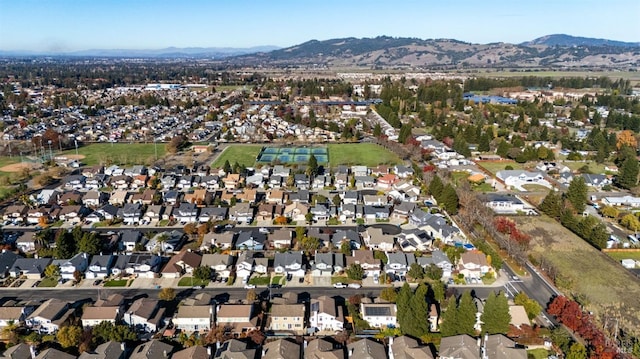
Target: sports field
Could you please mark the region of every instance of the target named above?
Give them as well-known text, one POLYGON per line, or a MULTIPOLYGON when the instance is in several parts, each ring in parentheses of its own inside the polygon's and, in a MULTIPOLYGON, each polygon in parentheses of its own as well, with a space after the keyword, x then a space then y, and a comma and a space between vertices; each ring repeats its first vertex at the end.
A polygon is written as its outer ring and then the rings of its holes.
POLYGON ((212 164, 212 167, 222 167, 227 160, 232 164, 237 162, 246 166, 253 166, 257 163, 268 164, 278 159, 280 163, 285 164, 290 163, 305 164, 312 152, 320 164, 328 163, 332 167, 340 165, 362 165, 372 167, 382 164, 393 165, 402 163, 401 159, 393 153, 378 145, 369 143, 355 143, 353 144, 330 144, 325 147, 287 147, 252 145, 229 145, 212 164))
MULTIPOLYGON (((117 143, 97 143, 91 144, 78 148, 78 154, 81 158, 83 163, 89 166, 99 164, 115 164, 124 165, 143 164, 150 165, 156 160, 156 147, 158 158, 164 157, 166 152, 165 148, 165 144, 161 143, 156 144, 152 143, 135 143, 131 144, 117 143)), ((61 155, 75 155, 77 151, 73 150, 64 151, 61 155)))

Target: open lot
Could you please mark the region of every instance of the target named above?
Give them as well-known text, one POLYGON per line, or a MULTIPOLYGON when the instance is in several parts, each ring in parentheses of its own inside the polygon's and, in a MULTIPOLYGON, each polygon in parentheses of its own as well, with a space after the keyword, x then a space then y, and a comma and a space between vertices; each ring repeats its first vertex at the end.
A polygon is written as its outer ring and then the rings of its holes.
POLYGON ((599 173, 604 173, 604 169, 605 165, 590 161, 564 161, 562 164, 566 165, 568 167, 573 171, 576 171, 581 168, 585 166, 588 166, 590 172, 598 174, 599 173))
MULTIPOLYGON (((142 164, 151 165, 155 160, 156 145, 157 149, 158 158, 164 157, 166 152, 165 148, 165 144, 161 143, 156 144, 152 143, 135 143, 131 144, 117 143, 98 143, 90 144, 78 148, 78 154, 84 156, 81 161, 89 166, 99 164, 116 164, 125 165, 142 164)), ((62 155, 75 155, 76 151, 74 150, 63 151, 62 155)))
POLYGON ((522 231, 531 235, 532 239, 530 252, 532 257, 538 261, 544 260, 556 270, 561 280, 556 282, 561 290, 567 295, 577 297, 601 322, 605 318, 618 318, 621 328, 628 330, 636 335, 640 335, 640 281, 620 265, 603 253, 597 250, 549 217, 543 215, 535 217, 513 217, 522 231))
POLYGON ((619 262, 624 259, 632 259, 638 261, 640 261, 640 251, 628 252, 619 252, 609 251, 605 253, 610 257, 619 262))
POLYGON ((498 171, 505 170, 505 166, 510 166, 515 170, 520 170, 524 169, 524 165, 513 161, 480 161, 476 163, 495 175, 498 171))
POLYGON ((211 166, 215 168, 223 167, 224 164, 227 159, 232 166, 236 162, 242 165, 249 166, 254 166, 257 157, 261 150, 263 146, 261 145, 228 145, 212 164, 211 166))

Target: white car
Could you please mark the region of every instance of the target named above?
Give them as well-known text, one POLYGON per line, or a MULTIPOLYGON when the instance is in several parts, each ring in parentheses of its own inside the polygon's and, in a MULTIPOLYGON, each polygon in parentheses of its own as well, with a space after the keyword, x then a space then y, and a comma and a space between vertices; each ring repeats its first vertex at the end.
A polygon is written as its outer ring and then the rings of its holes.
POLYGON ((244 287, 246 289, 252 289, 256 288, 256 285, 252 284, 245 284, 244 287))
POLYGON ((336 283, 332 286, 335 288, 342 289, 342 288, 346 288, 347 286, 345 284, 341 283, 336 283))
POLYGON ((357 283, 351 283, 347 286, 350 288, 358 289, 361 288, 361 285, 357 283))

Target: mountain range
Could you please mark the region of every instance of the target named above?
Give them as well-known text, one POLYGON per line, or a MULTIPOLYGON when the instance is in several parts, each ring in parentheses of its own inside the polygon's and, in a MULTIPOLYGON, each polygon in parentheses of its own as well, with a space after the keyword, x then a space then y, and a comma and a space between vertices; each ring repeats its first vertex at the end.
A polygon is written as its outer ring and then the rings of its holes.
POLYGON ((300 66, 354 68, 397 68, 430 69, 474 68, 485 67, 502 68, 507 67, 530 68, 612 68, 627 69, 640 67, 640 43, 636 43, 593 38, 577 37, 561 34, 553 34, 518 44, 502 43, 476 44, 450 39, 427 39, 381 36, 373 38, 345 38, 320 41, 314 40, 286 48, 267 46, 247 48, 178 48, 174 47, 152 50, 101 50, 97 49, 62 53, 37 53, 0 51, 0 56, 45 56, 100 57, 169 58, 201 58, 235 65, 277 67, 300 66))

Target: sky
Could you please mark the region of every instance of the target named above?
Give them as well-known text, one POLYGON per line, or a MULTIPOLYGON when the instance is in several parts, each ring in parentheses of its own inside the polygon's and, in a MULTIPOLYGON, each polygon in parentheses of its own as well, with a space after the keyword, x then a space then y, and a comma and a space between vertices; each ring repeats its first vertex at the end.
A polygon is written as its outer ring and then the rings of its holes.
POLYGON ((0 50, 10 51, 63 52, 92 49, 157 49, 169 47, 230 47, 241 48, 270 45, 288 47, 314 39, 321 40, 346 37, 374 37, 383 35, 396 37, 437 38, 450 38, 473 43, 507 42, 518 43, 546 35, 559 33, 624 41, 640 42, 640 0, 488 0, 481 1, 455 0, 228 0, 0 0, 0 50))

